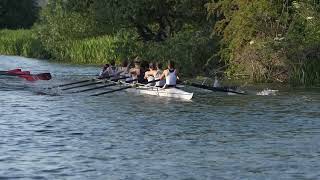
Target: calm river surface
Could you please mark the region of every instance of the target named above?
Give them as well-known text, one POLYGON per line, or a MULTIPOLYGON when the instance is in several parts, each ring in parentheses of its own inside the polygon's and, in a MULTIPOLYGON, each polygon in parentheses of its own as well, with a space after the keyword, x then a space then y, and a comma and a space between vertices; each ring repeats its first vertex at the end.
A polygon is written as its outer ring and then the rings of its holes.
POLYGON ((49 81, 28 82, 16 77, 0 77, 0 179, 126 179, 130 180, 151 179, 231 179, 320 179, 320 89, 280 89, 277 96, 237 95, 230 96, 220 93, 211 93, 191 88, 186 90, 195 92, 194 99, 188 102, 155 97, 141 96, 120 92, 98 97, 89 97, 90 92, 79 94, 62 93, 58 90, 50 95, 43 95, 47 88, 53 85, 86 79, 97 73, 100 68, 94 67, 56 64, 45 61, 18 57, 0 56, 0 70, 19 68, 33 72, 51 72, 54 78, 49 81))

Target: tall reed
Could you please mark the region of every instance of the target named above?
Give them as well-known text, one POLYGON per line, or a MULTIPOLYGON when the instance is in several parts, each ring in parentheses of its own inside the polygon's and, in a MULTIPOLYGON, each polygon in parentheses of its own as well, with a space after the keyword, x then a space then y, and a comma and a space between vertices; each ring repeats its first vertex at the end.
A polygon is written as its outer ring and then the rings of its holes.
POLYGON ((315 86, 320 86, 320 60, 316 59, 309 60, 299 64, 295 64, 291 66, 292 68, 292 70, 290 76, 290 83, 293 85, 315 86))
POLYGON ((38 57, 36 58, 46 57, 46 53, 41 43, 36 37, 32 30, 25 30, 21 29, 19 30, 1 30, 0 33, 0 54, 5 55, 16 55, 28 57, 38 57))

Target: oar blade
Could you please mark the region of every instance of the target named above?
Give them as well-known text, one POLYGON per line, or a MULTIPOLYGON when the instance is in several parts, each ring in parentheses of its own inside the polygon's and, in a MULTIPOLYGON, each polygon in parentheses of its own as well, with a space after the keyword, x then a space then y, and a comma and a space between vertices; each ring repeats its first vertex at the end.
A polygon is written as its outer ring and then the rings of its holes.
POLYGON ((34 81, 39 80, 31 75, 20 75, 17 77, 23 78, 28 81, 34 81))
POLYGON ((217 87, 211 87, 204 85, 193 83, 192 83, 188 85, 199 88, 213 91, 222 92, 228 92, 237 94, 246 95, 246 93, 237 91, 229 88, 217 87))
POLYGON ((32 81, 43 80, 50 80, 52 77, 50 73, 45 73, 35 74, 33 75, 29 73, 30 74, 23 74, 18 76, 21 78, 23 78, 28 81, 32 81))
POLYGON ((8 72, 7 75, 17 76, 22 75, 30 75, 30 71, 14 71, 16 72, 12 71, 10 72, 8 72))
POLYGON ((40 80, 51 80, 52 78, 52 77, 51 73, 39 73, 41 74, 37 74, 33 75, 35 76, 40 80))

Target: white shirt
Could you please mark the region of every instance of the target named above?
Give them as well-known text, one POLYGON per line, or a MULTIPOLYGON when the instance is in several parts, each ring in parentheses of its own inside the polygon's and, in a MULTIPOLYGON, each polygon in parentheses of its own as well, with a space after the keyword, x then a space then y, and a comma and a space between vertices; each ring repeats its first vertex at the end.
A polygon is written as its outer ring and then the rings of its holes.
POLYGON ((172 71, 171 73, 169 69, 168 72, 169 73, 166 77, 166 85, 171 85, 175 86, 176 84, 177 79, 176 70, 172 70, 174 71, 170 70, 172 71))

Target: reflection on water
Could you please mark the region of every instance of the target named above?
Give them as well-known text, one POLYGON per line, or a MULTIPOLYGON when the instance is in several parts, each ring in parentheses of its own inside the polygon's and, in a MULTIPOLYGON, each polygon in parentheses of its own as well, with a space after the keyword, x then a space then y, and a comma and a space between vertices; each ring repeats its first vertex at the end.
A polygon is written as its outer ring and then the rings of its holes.
POLYGON ((51 72, 54 76, 53 81, 29 83, 14 77, 0 79, 0 130, 0 178, 28 179, 317 179, 320 175, 319 171, 320 165, 320 120, 320 94, 318 89, 293 91, 280 91, 278 96, 230 96, 205 92, 190 88, 189 91, 195 91, 195 98, 190 102, 145 96, 137 96, 123 92, 97 97, 89 97, 86 93, 80 94, 38 95, 42 90, 53 85, 86 78, 88 74, 94 74, 98 71, 96 67, 68 66, 21 58, 0 56, 1 67, 5 70, 20 67, 26 70, 51 72), (75 76, 84 73, 85 77, 75 76), (75 75, 69 77, 65 74, 75 75))

